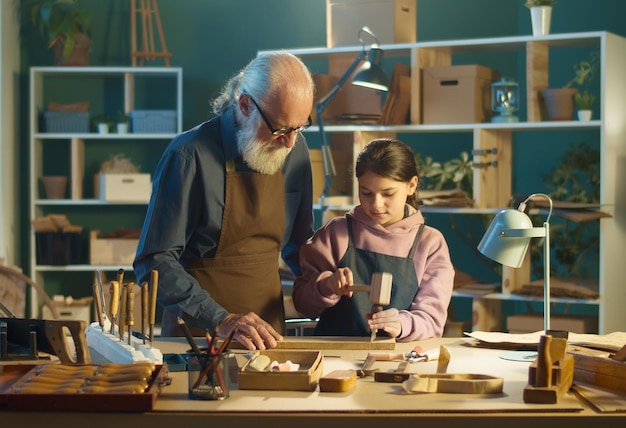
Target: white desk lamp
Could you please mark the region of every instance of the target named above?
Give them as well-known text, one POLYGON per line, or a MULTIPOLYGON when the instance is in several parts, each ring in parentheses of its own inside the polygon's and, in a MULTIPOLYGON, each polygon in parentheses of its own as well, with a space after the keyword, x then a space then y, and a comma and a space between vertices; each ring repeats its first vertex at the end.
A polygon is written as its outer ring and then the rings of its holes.
POLYGON ((544 329, 546 333, 550 328, 550 261, 549 220, 552 213, 552 200, 547 194, 537 193, 529 196, 519 205, 518 210, 506 209, 499 212, 494 218, 477 247, 480 252, 491 259, 501 264, 516 268, 521 266, 532 237, 544 237, 544 329), (541 196, 549 200, 549 213, 542 227, 533 227, 531 220, 524 212, 526 208, 526 203, 536 196, 541 196))

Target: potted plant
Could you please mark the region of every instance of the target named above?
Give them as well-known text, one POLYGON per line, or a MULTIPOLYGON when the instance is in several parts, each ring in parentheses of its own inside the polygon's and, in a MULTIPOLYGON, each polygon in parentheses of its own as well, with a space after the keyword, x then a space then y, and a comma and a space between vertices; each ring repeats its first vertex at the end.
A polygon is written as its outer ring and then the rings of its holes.
POLYGON ((553 6, 557 3, 553 0, 527 0, 524 4, 530 10, 533 35, 534 36, 548 35, 550 31, 551 14, 553 6))
POLYGON ((128 133, 128 130, 130 118, 126 113, 122 111, 118 111, 117 118, 117 133, 120 134, 124 134, 128 133))
MULTIPOLYGON (((589 59, 574 64, 574 77, 561 88, 545 89, 542 93, 548 112, 550 120, 571 120, 573 116, 574 105, 577 94, 579 94, 579 89, 587 88, 593 81, 597 67, 598 52, 591 52, 589 59)), ((590 98, 587 90, 587 97, 580 96, 581 100, 585 97, 588 107, 590 98)))
POLYGON ((592 114, 592 109, 594 104, 596 100, 596 96, 590 93, 586 89, 581 93, 579 92, 575 94, 575 98, 574 98, 578 111, 577 110, 578 119, 582 121, 586 121, 591 120, 592 114))
POLYGON ((108 134, 110 129, 113 125, 113 122, 109 116, 105 114, 102 114, 95 117, 94 117, 93 121, 96 127, 99 134, 108 134))
POLYGON ((88 65, 91 42, 91 25, 90 14, 82 8, 80 0, 23 0, 22 7, 30 7, 31 21, 39 30, 43 38, 47 40, 49 48, 54 48, 55 56, 55 64, 79 66, 88 65))

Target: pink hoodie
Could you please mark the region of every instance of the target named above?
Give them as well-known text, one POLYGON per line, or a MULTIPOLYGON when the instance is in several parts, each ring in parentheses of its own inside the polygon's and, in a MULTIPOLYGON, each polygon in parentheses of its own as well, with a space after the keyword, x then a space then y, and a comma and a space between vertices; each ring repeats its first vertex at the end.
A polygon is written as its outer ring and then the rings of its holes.
MULTIPOLYGON (((343 216, 335 218, 315 232, 314 236, 300 248, 300 262, 303 274, 294 281, 293 298, 295 307, 300 313, 312 319, 317 318, 324 309, 337 303, 340 297, 320 285, 320 281, 331 276, 348 248, 348 236, 346 216, 352 217, 354 247, 394 256, 407 257, 409 253, 419 226, 424 223, 423 215, 414 208, 409 206, 409 216, 386 228, 371 221, 359 205, 343 216)), ((447 317, 447 312, 453 288, 454 272, 447 244, 440 231, 425 225, 416 250, 414 264, 419 284, 418 292, 408 310, 400 310, 402 333, 397 339, 401 341, 411 341, 441 336, 447 317)))

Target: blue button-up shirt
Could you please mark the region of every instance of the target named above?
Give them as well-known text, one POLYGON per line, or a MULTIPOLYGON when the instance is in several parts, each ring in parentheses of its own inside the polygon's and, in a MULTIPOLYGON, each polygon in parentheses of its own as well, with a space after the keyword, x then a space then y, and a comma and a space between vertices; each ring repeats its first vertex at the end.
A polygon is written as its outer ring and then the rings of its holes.
MULTIPOLYGON (((149 281, 151 270, 156 269, 159 274, 159 302, 163 307, 184 313, 186 319, 191 326, 213 330, 228 313, 203 290, 195 279, 185 271, 182 264, 189 260, 214 257, 218 244, 221 230, 225 193, 225 161, 234 159, 237 170, 250 171, 237 151, 235 117, 232 109, 228 109, 223 114, 177 136, 167 147, 154 173, 152 194, 138 245, 134 268, 137 279, 142 282, 149 281)), ((313 221, 311 164, 306 140, 302 135, 298 135, 296 142, 282 169, 285 193, 286 226, 280 255, 296 276, 300 272, 298 252, 300 247, 312 234, 313 221)))

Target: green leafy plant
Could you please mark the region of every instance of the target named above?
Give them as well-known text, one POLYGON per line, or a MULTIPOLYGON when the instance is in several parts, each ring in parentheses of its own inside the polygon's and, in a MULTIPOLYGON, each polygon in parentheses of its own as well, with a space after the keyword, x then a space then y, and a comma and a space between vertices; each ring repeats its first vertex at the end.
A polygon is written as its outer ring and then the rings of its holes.
POLYGON ((117 123, 129 123, 131 119, 129 115, 128 115, 123 111, 119 110, 117 113, 116 119, 117 123))
POLYGON ((574 98, 577 106, 579 110, 591 110, 596 100, 596 96, 588 92, 588 90, 584 90, 583 93, 577 92, 574 98))
MULTIPOLYGON (((600 199, 600 152, 584 142, 577 145, 571 145, 569 150, 562 155, 559 166, 552 169, 551 173, 543 175, 543 181, 553 199, 557 201, 598 204, 600 199)), ((558 267, 571 277, 582 277, 587 276, 584 262, 594 250, 598 249, 599 239, 598 223, 591 221, 578 223, 565 219, 561 222, 553 221, 551 225, 551 244, 555 259, 558 261, 558 267)), ((532 252, 542 252, 542 250, 534 243, 532 252)), ((542 260, 538 254, 531 259, 542 260)), ((538 270, 543 268, 533 267, 538 270)))
POLYGON ((84 9, 83 9, 79 0, 23 0, 22 7, 30 7, 31 22, 39 29, 40 33, 48 42, 48 49, 58 44, 62 44, 63 48, 63 58, 69 58, 76 43, 76 37, 81 34, 91 38, 91 21, 90 14, 84 9))
POLYGON ((594 51, 589 54, 589 59, 581 61, 573 65, 574 77, 563 86, 569 88, 576 86, 580 88, 589 86, 593 82, 596 72, 597 72, 599 51, 594 51))
POLYGON ((524 4, 527 8, 545 6, 552 6, 556 5, 556 1, 552 0, 526 0, 524 4))
POLYGON ((419 153, 415 155, 417 165, 422 177, 422 189, 427 190, 440 190, 459 189, 471 196, 473 192, 473 173, 472 162, 467 152, 461 152, 458 158, 454 158, 443 163, 433 161, 431 157, 422 158, 419 153))

